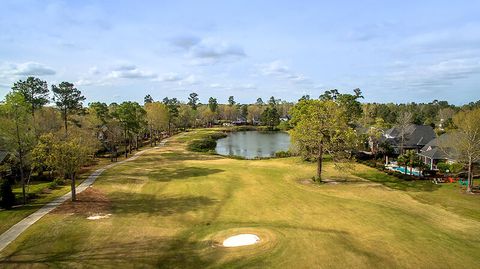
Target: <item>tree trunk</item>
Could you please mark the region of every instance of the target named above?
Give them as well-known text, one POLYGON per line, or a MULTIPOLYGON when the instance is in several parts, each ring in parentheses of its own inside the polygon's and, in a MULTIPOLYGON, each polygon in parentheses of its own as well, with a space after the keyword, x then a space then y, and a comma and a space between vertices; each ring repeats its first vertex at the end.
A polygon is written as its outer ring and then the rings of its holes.
POLYGON ((151 127, 150 130, 150 146, 153 147, 153 132, 151 127))
POLYGON ((71 191, 72 201, 76 201, 76 190, 75 177, 75 173, 72 173, 71 176, 71 191))
POLYGON ((23 157, 21 152, 20 155, 20 173, 21 179, 22 191, 22 195, 23 203, 25 206, 26 202, 26 188, 24 172, 23 167, 23 157))
POLYGON ((22 193, 23 203, 25 206, 26 202, 26 199, 25 182, 23 166, 23 157, 24 159, 23 152, 22 142, 21 140, 19 131, 18 118, 17 119, 15 122, 16 128, 17 144, 18 142, 19 152, 20 170, 20 174, 22 189, 22 193))
POLYGON ((67 130, 67 111, 65 108, 64 113, 64 121, 65 133, 66 137, 68 133, 67 130))
POLYGON ((32 124, 34 132, 35 137, 37 137, 37 132, 35 118, 35 111, 33 103, 32 106, 32 124))
POLYGON ((131 135, 128 139, 129 147, 129 152, 131 155, 132 151, 132 138, 131 135))
POLYGON ((468 173, 467 178, 468 176, 467 183, 467 188, 466 192, 469 193, 471 193, 471 185, 473 177, 472 172, 472 159, 473 158, 469 157, 468 168, 468 173))
POLYGON ((129 157, 128 156, 127 141, 127 132, 125 128, 124 137, 125 153, 125 158, 129 157))
POLYGON ((317 180, 320 181, 321 181, 322 168, 323 150, 323 143, 321 143, 319 147, 319 152, 317 158, 317 180))

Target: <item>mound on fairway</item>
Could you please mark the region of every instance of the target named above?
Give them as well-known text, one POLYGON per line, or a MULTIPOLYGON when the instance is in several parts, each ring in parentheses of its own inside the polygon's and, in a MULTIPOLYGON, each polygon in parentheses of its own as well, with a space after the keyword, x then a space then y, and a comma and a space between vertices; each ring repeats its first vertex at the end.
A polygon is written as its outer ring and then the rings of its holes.
POLYGON ((235 247, 251 245, 258 243, 260 239, 257 235, 253 234, 240 234, 238 235, 232 236, 223 241, 223 246, 226 247, 235 247))

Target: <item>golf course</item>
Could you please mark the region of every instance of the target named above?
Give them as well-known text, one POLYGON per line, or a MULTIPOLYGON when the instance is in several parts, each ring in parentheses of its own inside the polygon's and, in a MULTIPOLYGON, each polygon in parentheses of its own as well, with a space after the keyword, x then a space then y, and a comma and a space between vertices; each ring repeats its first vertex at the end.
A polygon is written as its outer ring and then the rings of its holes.
POLYGON ((316 166, 297 157, 250 160, 245 160, 204 153, 189 152, 186 148, 188 143, 213 131, 209 129, 198 129, 171 137, 165 145, 152 148, 136 159, 108 169, 85 191, 79 194, 77 202, 66 202, 36 222, 0 253, 0 268, 203 268, 480 268, 480 196, 464 193, 458 184, 434 184, 428 181, 402 181, 372 168, 356 163, 352 170, 337 170, 332 162, 326 160, 323 177, 333 182, 318 185, 310 180, 315 173, 316 166), (256 244, 238 247, 223 247, 222 242, 228 237, 243 233, 257 235, 261 240, 256 244))

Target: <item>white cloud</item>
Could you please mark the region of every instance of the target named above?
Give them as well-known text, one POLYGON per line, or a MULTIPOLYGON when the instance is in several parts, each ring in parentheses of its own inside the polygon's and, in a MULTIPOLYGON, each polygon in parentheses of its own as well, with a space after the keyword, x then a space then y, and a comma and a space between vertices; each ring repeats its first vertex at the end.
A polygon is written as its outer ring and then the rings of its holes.
POLYGON ((240 59, 246 56, 244 49, 240 46, 229 42, 213 39, 203 39, 193 36, 180 36, 170 40, 170 44, 185 51, 186 56, 191 59, 190 65, 201 65, 214 64, 220 62, 226 62, 240 59))
POLYGON ((185 85, 195 85, 200 83, 200 82, 199 78, 195 75, 190 75, 185 78, 179 81, 178 84, 182 86, 185 85))
POLYGON ((292 81, 296 83, 302 83, 309 82, 309 80, 305 75, 301 74, 291 74, 286 77, 288 78, 292 81))
POLYGON ((190 52, 192 57, 196 58, 209 59, 217 59, 231 57, 242 57, 246 56, 244 50, 240 46, 231 44, 224 42, 219 43, 210 41, 202 41, 201 43, 193 47, 190 52))
POLYGON ((101 74, 101 71, 97 68, 99 67, 93 66, 95 67, 91 67, 88 72, 89 75, 93 76, 101 74))
POLYGON ((308 83, 310 84, 313 82, 303 74, 293 72, 289 67, 279 60, 276 60, 269 63, 259 65, 261 73, 265 75, 273 76, 289 80, 294 83, 299 84, 304 84, 308 83))
POLYGON ((214 89, 233 90, 249 90, 258 88, 255 85, 251 84, 227 84, 215 83, 211 83, 210 85, 209 83, 209 88, 214 89))
POLYGON ((57 71, 45 65, 35 62, 26 62, 19 64, 7 64, 0 68, 0 72, 1 72, 3 76, 40 76, 55 75, 57 71))
POLYGON ((442 87, 446 87, 452 85, 454 81, 465 79, 470 77, 476 74, 480 74, 480 58, 475 59, 452 59, 429 63, 420 63, 405 65, 401 65, 400 68, 389 73, 386 77, 386 83, 391 84, 394 88, 413 89, 432 89, 442 87))
POLYGON ((182 49, 186 49, 187 50, 199 43, 201 40, 201 39, 195 36, 194 36, 184 35, 186 36, 181 36, 175 37, 170 40, 171 45, 178 47, 182 49))
POLYGON ((176 73, 167 73, 160 76, 156 79, 156 81, 167 82, 173 82, 182 80, 182 76, 176 73))
POLYGON ((226 87, 221 84, 217 83, 213 83, 208 86, 211 88, 216 89, 220 88, 224 88, 226 87))
POLYGON ((95 83, 94 81, 86 79, 80 79, 74 83, 77 86, 87 86, 94 85, 95 83))
POLYGON ((128 64, 123 64, 123 65, 116 66, 114 70, 109 73, 108 77, 113 78, 138 79, 153 79, 157 77, 155 73, 147 71, 141 70, 134 65, 128 64))
POLYGON ((269 63, 260 65, 260 70, 263 74, 268 75, 283 75, 291 73, 289 67, 284 64, 279 60, 276 60, 269 63))
POLYGON ((237 85, 238 88, 247 90, 252 89, 257 89, 257 87, 253 84, 246 84, 238 86, 237 85))

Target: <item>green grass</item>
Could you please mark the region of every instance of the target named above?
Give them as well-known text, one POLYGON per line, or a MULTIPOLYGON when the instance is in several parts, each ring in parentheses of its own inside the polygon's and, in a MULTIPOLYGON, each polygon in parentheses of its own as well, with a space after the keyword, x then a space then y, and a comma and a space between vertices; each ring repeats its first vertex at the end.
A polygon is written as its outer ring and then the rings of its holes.
MULTIPOLYGON (((69 192, 70 190, 70 182, 66 181, 64 186, 58 186, 50 190, 50 182, 35 182, 30 182, 30 183, 26 190, 27 194, 27 197, 31 196, 26 205, 19 205, 10 210, 4 210, 0 209, 0 233, 4 232, 12 226, 53 200, 69 192)), ((96 159, 95 164, 84 168, 78 178, 77 185, 89 176, 91 172, 110 163, 109 159, 96 159)), ((21 185, 16 185, 13 189, 14 195, 15 193, 17 203, 22 202, 22 190, 21 185)), ((120 161, 123 158, 119 158, 120 161)))
POLYGON ((426 182, 402 182, 363 165, 356 165, 354 171, 336 171, 331 163, 325 163, 325 178, 347 180, 340 184, 302 184, 298 182, 310 178, 315 174, 314 164, 305 163, 296 158, 289 158, 249 161, 226 158, 220 156, 189 152, 184 149, 187 142, 209 131, 191 131, 172 140, 166 147, 150 151, 135 161, 107 170, 95 184, 95 188, 103 192, 111 201, 111 218, 94 221, 87 220, 85 214, 55 213, 45 216, 0 254, 0 267, 89 267, 116 268, 131 267, 172 268, 440 268, 480 268, 480 196, 465 195, 454 185, 431 186, 426 182), (216 245, 226 237, 241 232, 257 233, 263 239, 258 245, 229 249, 216 245))

